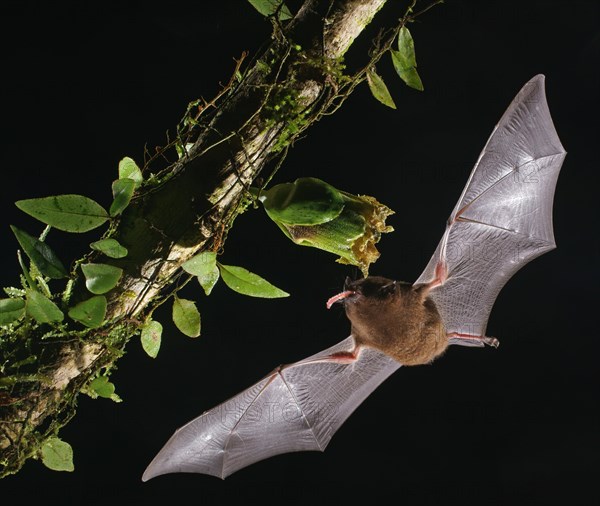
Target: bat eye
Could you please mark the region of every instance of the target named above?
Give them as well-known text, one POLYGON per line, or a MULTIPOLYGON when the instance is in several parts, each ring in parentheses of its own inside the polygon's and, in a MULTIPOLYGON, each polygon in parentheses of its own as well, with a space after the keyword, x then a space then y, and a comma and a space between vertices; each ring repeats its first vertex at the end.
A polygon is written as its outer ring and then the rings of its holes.
POLYGON ((383 296, 388 296, 394 294, 396 290, 397 286, 396 281, 392 282, 382 286, 379 290, 379 293, 383 296))

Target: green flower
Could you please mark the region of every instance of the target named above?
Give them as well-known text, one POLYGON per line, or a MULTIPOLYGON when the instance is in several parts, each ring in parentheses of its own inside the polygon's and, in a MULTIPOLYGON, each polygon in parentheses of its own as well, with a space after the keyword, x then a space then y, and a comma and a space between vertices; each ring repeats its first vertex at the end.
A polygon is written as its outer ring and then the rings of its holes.
POLYGON ((392 227, 385 225, 385 219, 394 212, 371 196, 356 196, 339 190, 321 180, 314 178, 301 178, 292 183, 279 184, 265 191, 259 192, 259 198, 269 216, 292 241, 299 245, 315 247, 339 255, 338 263, 357 265, 366 277, 371 263, 375 262, 380 255, 375 246, 383 233, 393 231, 392 227))

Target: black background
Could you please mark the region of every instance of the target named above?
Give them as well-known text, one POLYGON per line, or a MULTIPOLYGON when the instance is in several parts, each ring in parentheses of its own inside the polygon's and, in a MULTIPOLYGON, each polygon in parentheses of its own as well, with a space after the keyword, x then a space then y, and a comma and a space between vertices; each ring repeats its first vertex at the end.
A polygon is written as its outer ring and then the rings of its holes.
MULTIPOLYGON (((592 504, 600 498, 596 484, 599 447, 596 300, 599 271, 597 163, 600 42, 599 5, 596 1, 447 1, 411 26, 425 93, 403 87, 387 59, 379 65, 399 108, 394 112, 373 100, 364 84, 335 116, 323 119, 293 149, 276 179, 281 182, 309 175, 321 177, 342 190, 373 195, 397 211, 389 221, 397 230, 380 241, 382 256, 370 273, 411 281, 417 278, 440 238, 446 220, 489 133, 519 88, 536 73, 545 73, 548 99, 556 128, 568 153, 558 184, 553 215, 558 249, 534 261, 507 283, 493 310, 487 332, 501 339, 499 350, 454 348, 432 366, 402 369, 385 382, 342 427, 325 452, 278 456, 238 472, 224 481, 203 475, 167 475, 144 484, 139 480, 145 467, 176 427, 254 382, 278 364, 297 360, 346 337, 349 328, 341 310, 325 311, 324 303, 355 270, 334 263, 332 255, 292 245, 259 210, 239 217, 220 260, 256 271, 293 295, 285 300, 262 300, 239 296, 219 283, 209 299, 190 283, 184 295, 199 301, 204 335, 193 341, 174 330, 166 308, 155 315, 165 326, 161 352, 155 361, 146 356, 137 341, 131 342, 113 377, 123 404, 81 397, 76 418, 60 433, 75 449, 75 472, 57 474, 30 460, 19 474, 0 481, 2 502, 58 504, 214 504, 232 500, 240 504, 317 504, 354 499, 418 504, 592 504)), ((141 161, 143 144, 160 145, 191 99, 214 96, 243 50, 256 50, 270 35, 270 25, 245 2, 81 2, 76 6, 53 2, 4 1, 0 9, 2 66, 0 122, 2 285, 17 284, 16 244, 9 223, 37 234, 41 226, 14 208, 14 200, 63 193, 83 193, 108 206, 119 159, 127 155, 141 161)), ((53 232, 48 240, 64 259, 77 258, 97 233, 75 236, 53 232)), ((363 62, 369 45, 365 36, 348 55, 350 66, 363 62)), ((406 3, 390 0, 379 16, 398 17, 406 3)))

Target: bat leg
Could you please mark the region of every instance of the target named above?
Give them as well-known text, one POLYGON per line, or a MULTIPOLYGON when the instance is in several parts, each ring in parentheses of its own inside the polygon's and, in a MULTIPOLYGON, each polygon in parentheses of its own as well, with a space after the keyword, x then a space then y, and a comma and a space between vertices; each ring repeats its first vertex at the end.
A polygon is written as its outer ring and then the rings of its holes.
POLYGON ((284 369, 290 367, 294 367, 309 363, 325 362, 343 364, 353 364, 358 360, 362 349, 361 345, 355 343, 353 348, 350 350, 343 350, 313 358, 283 366, 279 369, 284 369))
POLYGON ((447 334, 449 344, 453 344, 465 346, 473 346, 480 347, 486 345, 496 348, 499 346, 499 341, 497 338, 485 336, 479 336, 455 332, 447 334))

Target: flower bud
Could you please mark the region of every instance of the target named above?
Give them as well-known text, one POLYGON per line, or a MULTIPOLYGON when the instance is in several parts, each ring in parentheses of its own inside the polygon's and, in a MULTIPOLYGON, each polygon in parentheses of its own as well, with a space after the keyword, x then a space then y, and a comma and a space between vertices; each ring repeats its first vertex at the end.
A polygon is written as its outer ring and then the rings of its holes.
POLYGON ((377 260, 380 254, 375 246, 383 233, 393 231, 392 227, 385 225, 385 219, 394 212, 371 196, 357 196, 338 190, 318 178, 301 178, 292 183, 279 184, 259 193, 259 198, 269 216, 292 241, 299 245, 310 246, 340 255, 338 262, 358 266, 366 277, 370 265, 377 260))

